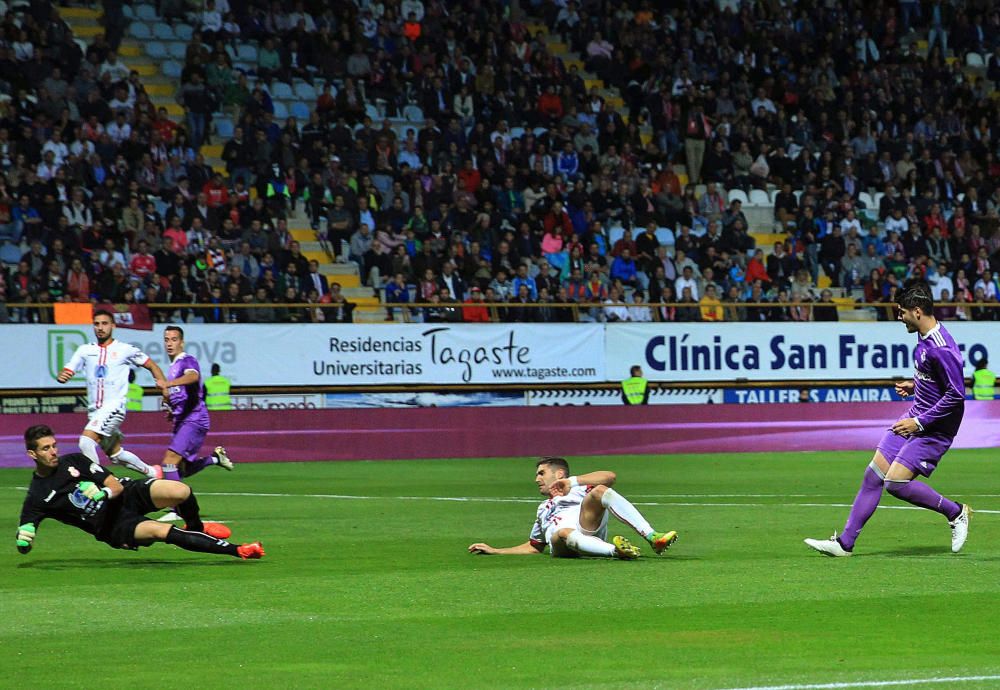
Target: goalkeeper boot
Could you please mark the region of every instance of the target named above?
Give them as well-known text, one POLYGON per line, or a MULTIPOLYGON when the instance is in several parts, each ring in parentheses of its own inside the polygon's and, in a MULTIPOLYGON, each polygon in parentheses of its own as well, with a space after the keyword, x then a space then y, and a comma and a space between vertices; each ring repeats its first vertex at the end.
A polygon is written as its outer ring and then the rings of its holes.
POLYGON ((963 503, 961 513, 953 520, 948 523, 952 532, 951 546, 952 552, 957 553, 961 551, 968 536, 969 525, 972 509, 967 505, 963 503))
POLYGON ((243 560, 252 559, 258 559, 262 558, 266 555, 262 545, 260 542, 252 542, 254 543, 244 544, 237 547, 237 553, 243 560))
POLYGON ((221 445, 214 448, 212 455, 215 459, 217 464, 224 469, 228 471, 232 471, 234 467, 234 463, 228 456, 225 448, 221 445))
POLYGON ((837 538, 837 534, 835 532, 832 537, 826 540, 821 540, 808 538, 804 540, 804 543, 815 550, 825 555, 833 557, 848 557, 852 555, 852 551, 845 550, 837 538))
POLYGON ((676 531, 662 532, 664 533, 655 532, 648 536, 648 540, 656 554, 660 554, 664 551, 676 541, 678 537, 676 531))
POLYGON ((623 560, 632 560, 637 559, 640 555, 640 549, 634 545, 626 538, 622 536, 615 536, 612 540, 615 550, 614 557, 623 560))
MULTIPOLYGON (((210 536, 217 539, 224 540, 228 539, 232 533, 231 529, 222 523, 206 521, 203 524, 203 528, 201 531, 210 536)), ((187 530, 188 526, 185 524, 183 529, 187 530)))

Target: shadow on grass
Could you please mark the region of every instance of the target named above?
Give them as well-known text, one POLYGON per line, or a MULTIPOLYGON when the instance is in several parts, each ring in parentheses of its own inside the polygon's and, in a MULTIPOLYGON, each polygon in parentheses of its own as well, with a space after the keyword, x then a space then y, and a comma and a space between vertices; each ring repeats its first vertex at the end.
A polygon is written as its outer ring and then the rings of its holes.
POLYGON ((865 554, 855 554, 865 556, 894 556, 915 557, 942 556, 955 557, 946 547, 936 546, 917 546, 906 548, 873 552, 865 554))
POLYGON ((211 560, 187 560, 147 559, 123 560, 105 560, 81 558, 65 559, 41 560, 21 563, 17 565, 17 569, 62 570, 105 568, 122 569, 169 568, 212 567, 229 566, 241 563, 241 559, 211 560))

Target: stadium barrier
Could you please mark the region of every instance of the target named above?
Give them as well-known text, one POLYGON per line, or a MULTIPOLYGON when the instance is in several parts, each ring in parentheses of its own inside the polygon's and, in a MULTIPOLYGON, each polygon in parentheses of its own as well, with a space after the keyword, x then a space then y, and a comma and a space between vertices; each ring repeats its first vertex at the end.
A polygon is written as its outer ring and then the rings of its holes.
MULTIPOLYGON (((338 410, 238 411, 213 413, 206 448, 222 443, 237 462, 408 459, 489 457, 574 456, 633 454, 655 456, 682 453, 722 453, 804 451, 871 451, 890 424, 907 408, 905 403, 830 404, 692 405, 648 407, 453 408, 338 410)), ((51 425, 62 442, 62 452, 73 452, 85 418, 81 413, 30 416, 0 415, 0 467, 30 467, 21 434, 30 423, 51 425)), ((149 462, 160 462, 171 432, 161 413, 129 413, 123 428, 129 449, 149 462)), ((965 422, 955 443, 956 448, 995 447, 1000 444, 1000 426, 994 422, 1000 412, 1000 401, 967 403, 965 422)))
MULTIPOLYGON (((186 351, 199 359, 204 369, 217 362, 236 387, 295 387, 311 390, 335 387, 509 385, 529 386, 567 384, 602 386, 628 378, 630 365, 640 364, 649 380, 670 383, 727 385, 769 381, 836 381, 887 380, 912 376, 912 354, 918 338, 896 322, 857 325, 848 323, 662 324, 607 323, 571 324, 399 324, 389 328, 374 324, 185 324, 186 351)), ((89 325, 0 327, 4 356, 17 364, 0 379, 0 389, 62 389, 54 379, 78 346, 94 338, 89 325)), ((951 322, 947 325, 965 355, 967 377, 980 357, 1000 358, 1000 323, 951 322)), ((162 341, 164 324, 149 331, 118 329, 117 337, 135 344, 159 363, 165 363, 162 341)), ((140 369, 137 384, 151 386, 151 375, 140 369)), ((80 387, 84 380, 78 376, 70 387, 80 387)))

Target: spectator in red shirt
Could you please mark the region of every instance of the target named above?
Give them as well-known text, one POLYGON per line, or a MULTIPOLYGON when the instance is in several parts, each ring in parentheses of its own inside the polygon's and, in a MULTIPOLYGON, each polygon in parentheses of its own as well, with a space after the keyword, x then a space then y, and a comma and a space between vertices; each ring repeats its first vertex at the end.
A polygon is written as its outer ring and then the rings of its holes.
POLYGON ((632 237, 632 233, 630 229, 625 229, 622 237, 615 242, 610 253, 612 257, 618 257, 627 248, 632 256, 637 255, 638 253, 636 244, 632 237))
POLYGON ((215 173, 210 180, 206 182, 201 191, 206 195, 207 201, 208 208, 220 208, 228 203, 228 190, 220 173, 215 173))
POLYGON ((466 159, 463 167, 458 174, 458 178, 464 191, 470 194, 475 194, 479 189, 481 182, 481 174, 473 165, 472 159, 466 159))
POLYGON ((133 275, 137 276, 144 280, 148 275, 156 271, 156 263, 155 259, 149 251, 149 246, 147 240, 140 240, 136 251, 131 258, 129 262, 129 272, 133 275))
POLYGON ((556 92, 554 86, 550 84, 538 98, 537 110, 544 120, 548 121, 557 122, 562 119, 564 112, 562 101, 556 92))
POLYGON ((466 322, 490 322, 489 308, 482 306, 483 300, 482 292, 478 286, 473 286, 470 290, 469 297, 464 301, 467 305, 472 304, 481 306, 467 306, 463 308, 463 320, 466 322))
POLYGON ((569 240, 573 235, 573 227, 572 222, 568 214, 564 209, 561 201, 555 200, 552 204, 549 211, 545 216, 543 222, 545 234, 549 234, 555 231, 560 233, 565 241, 569 240))
POLYGON ((770 285, 771 281, 770 275, 767 273, 762 250, 758 249, 748 263, 745 275, 745 282, 752 285, 755 281, 760 280, 765 289, 770 285))
POLYGON ((169 145, 173 143, 178 127, 173 121, 169 119, 166 108, 162 107, 158 109, 156 118, 152 123, 152 128, 159 133, 161 140, 169 145))

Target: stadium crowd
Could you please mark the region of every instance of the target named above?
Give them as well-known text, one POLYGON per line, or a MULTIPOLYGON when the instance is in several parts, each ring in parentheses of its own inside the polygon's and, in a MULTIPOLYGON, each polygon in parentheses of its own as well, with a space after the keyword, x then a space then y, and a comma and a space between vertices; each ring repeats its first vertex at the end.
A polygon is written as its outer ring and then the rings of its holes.
MULTIPOLYGON (((44 1, 0 7, 0 259, 0 302, 91 301, 173 303, 182 317, 218 321, 350 321, 353 307, 302 254, 287 227, 288 212, 300 208, 342 261, 356 262, 364 280, 387 304, 434 303, 432 308, 395 307, 406 317, 434 320, 836 320, 832 287, 865 302, 891 302, 903 280, 925 278, 940 302, 996 303, 1000 292, 1000 149, 1000 12, 989 2, 682 2, 662 11, 647 0, 538 1, 360 0, 356 3, 160 0, 163 20, 192 24, 177 99, 186 112, 182 123, 153 106, 137 73, 129 71, 103 34, 81 48, 56 8, 44 1), (323 84, 305 122, 275 119, 276 85, 301 79, 323 84), (772 192, 774 222, 751 228, 742 203, 729 190, 772 192), (560 36, 610 92, 555 55, 529 19, 560 36), (209 142, 222 144, 226 176, 208 166, 200 149, 209 142), (748 231, 783 234, 766 254, 748 231), (234 59, 248 43, 257 47, 254 65, 234 59), (218 137, 219 121, 234 119, 233 136, 218 137), (598 309, 546 305, 573 303, 605 303, 598 309), (607 102, 616 89, 625 107, 607 102), (475 303, 506 303, 490 310, 475 303)), ((961 306, 942 308, 947 318, 994 319, 997 309, 961 306)), ((45 320, 46 309, 17 309, 8 314, 15 321, 45 320)))

